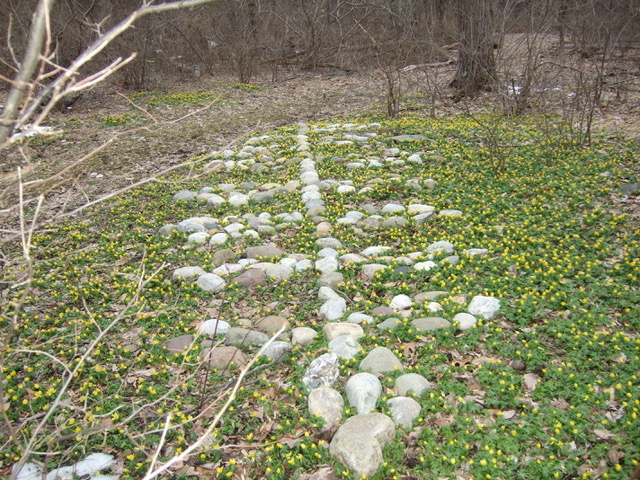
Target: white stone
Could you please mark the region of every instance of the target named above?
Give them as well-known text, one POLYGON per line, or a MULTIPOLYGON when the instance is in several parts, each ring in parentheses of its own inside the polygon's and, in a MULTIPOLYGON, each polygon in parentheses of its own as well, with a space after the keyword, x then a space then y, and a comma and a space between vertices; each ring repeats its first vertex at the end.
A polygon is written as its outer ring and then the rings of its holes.
POLYGON ((368 257, 377 256, 391 249, 391 247, 385 246, 372 246, 365 249, 361 252, 361 255, 368 257))
POLYGON ((226 285, 225 281, 221 277, 216 274, 211 273, 207 273, 198 277, 197 284, 201 289, 206 291, 217 292, 224 289, 226 285))
POLYGON ((226 233, 219 232, 211 236, 209 243, 211 245, 219 245, 223 244, 227 242, 229 237, 226 233))
POLYGON ((325 320, 332 321, 338 320, 343 316, 346 311, 346 302, 343 297, 338 297, 327 300, 321 307, 320 310, 320 317, 325 320))
POLYGON ((438 302, 429 302, 426 307, 430 312, 436 312, 441 311, 443 310, 443 306, 438 302))
POLYGON ((468 313, 458 313, 452 318, 452 323, 458 323, 458 328, 461 330, 468 330, 474 327, 477 323, 476 317, 468 313))
POLYGON ((296 272, 299 272, 313 268, 313 262, 308 259, 304 259, 299 261, 293 267, 296 272))
POLYGON ((318 256, 323 258, 328 257, 334 257, 336 258, 340 256, 339 252, 332 248, 328 247, 322 249, 318 252, 318 256))
POLYGON ((384 206, 381 211, 384 213, 392 213, 401 212, 405 211, 405 207, 399 204, 391 203, 389 203, 384 206))
POLYGON ((212 273, 219 275, 227 275, 241 271, 244 267, 240 264, 236 264, 226 263, 214 269, 212 273))
POLYGON ((410 308, 412 305, 412 301, 410 297, 406 295, 402 294, 400 295, 396 295, 391 301, 389 307, 395 310, 402 310, 410 308))
POLYGON ((362 327, 358 324, 341 322, 342 323, 328 323, 322 328, 329 342, 339 336, 346 335, 350 336, 356 340, 360 338, 364 335, 364 331, 362 327))
POLYGON ((330 386, 335 383, 339 375, 339 359, 334 353, 326 353, 311 362, 304 375, 302 381, 310 389, 316 388, 322 385, 326 386, 330 386))
POLYGON ((315 268, 323 273, 335 271, 339 269, 339 263, 336 257, 325 257, 320 259, 315 262, 315 268))
POLYGON ((238 206, 247 205, 249 200, 248 196, 244 194, 243 194, 238 193, 231 195, 228 200, 229 203, 234 206, 238 206))
POLYGON ((500 300, 494 297, 488 296, 476 296, 472 298, 467 311, 473 315, 481 316, 486 319, 491 319, 500 308, 500 300))
POLYGON ((372 316, 365 314, 361 312, 357 312, 350 314, 347 319, 348 322, 358 324, 364 323, 369 324, 374 323, 374 319, 372 316))
POLYGON ((292 344, 297 345, 305 345, 313 342, 314 338, 317 336, 317 332, 313 329, 309 327, 297 327, 291 330, 291 338, 292 344))
POLYGON ((227 322, 222 320, 216 319, 210 319, 203 322, 198 329, 199 334, 214 336, 212 335, 224 335, 229 329, 231 325, 227 322))
POLYGON ((435 262, 431 261, 426 261, 422 262, 418 262, 413 265, 413 268, 420 271, 428 271, 432 269, 438 265, 435 262))
POLYGON ((321 386, 311 391, 308 397, 308 403, 309 413, 313 416, 322 418, 325 422, 322 428, 323 431, 329 431, 341 421, 344 404, 344 399, 337 390, 325 386, 321 386))
POLYGON ((408 373, 397 378, 395 384, 396 390, 398 395, 405 396, 409 394, 422 395, 434 387, 424 376, 414 373, 408 373))
POLYGON ((198 266, 189 266, 183 267, 177 269, 173 271, 172 277, 175 279, 192 280, 206 273, 206 271, 198 266))

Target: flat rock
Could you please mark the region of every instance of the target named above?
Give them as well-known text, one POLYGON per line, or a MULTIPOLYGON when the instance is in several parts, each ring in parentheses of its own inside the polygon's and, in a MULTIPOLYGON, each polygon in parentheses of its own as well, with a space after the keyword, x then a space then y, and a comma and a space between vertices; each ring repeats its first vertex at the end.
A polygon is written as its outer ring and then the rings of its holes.
POLYGON ((258 285, 261 285, 265 283, 267 278, 267 274, 263 270, 255 268, 250 268, 234 279, 234 283, 235 282, 242 286, 246 288, 252 288, 258 285))
POLYGON ((438 216, 447 217, 460 217, 464 214, 461 210, 453 209, 443 209, 438 212, 438 216))
POLYGON ((392 216, 382 221, 380 225, 383 228, 388 229, 401 227, 407 224, 408 221, 407 218, 399 216, 392 216))
POLYGON ((394 310, 389 307, 385 306, 379 306, 374 308, 371 312, 372 316, 376 317, 380 317, 392 315, 396 313, 394 310))
POLYGON ((428 292, 423 292, 419 293, 414 296, 414 300, 416 304, 421 304, 428 301, 432 301, 443 295, 447 295, 449 293, 446 291, 430 291, 428 292))
POLYGON ((413 265, 413 269, 420 271, 428 271, 436 267, 437 265, 435 262, 431 261, 426 261, 422 262, 418 262, 413 265))
POLYGON ((364 336, 364 330, 360 325, 352 323, 328 323, 323 327, 323 331, 326 336, 328 341, 332 341, 334 339, 339 336, 347 335, 350 336, 356 340, 364 336))
POLYGON ((331 442, 329 450, 332 457, 354 472, 356 478, 373 476, 379 469, 383 461, 382 450, 395 436, 395 427, 393 421, 388 417, 380 413, 370 413, 351 417, 338 429, 331 442))
POLYGON ((337 381, 339 374, 339 359, 334 353, 326 353, 311 362, 304 375, 302 381, 310 390, 321 386, 331 386, 337 381))
POLYGON ((375 408, 376 404, 382 393, 382 386, 380 381, 374 374, 364 372, 353 375, 347 382, 345 388, 349 404, 356 409, 359 414, 370 413, 375 408))
POLYGON ((274 246, 263 245, 263 246, 250 247, 246 249, 246 254, 247 258, 251 258, 272 260, 280 257, 285 254, 282 250, 274 246))
POLYGON ((339 269, 339 264, 338 259, 334 256, 328 256, 315 261, 315 268, 323 273, 333 272, 339 269))
POLYGON ((209 245, 221 245, 227 242, 229 238, 228 234, 223 232, 219 232, 214 234, 213 234, 209 240, 209 245))
POLYGON ((223 290, 226 286, 226 282, 219 275, 211 273, 206 273, 198 277, 197 283, 200 288, 205 291, 216 292, 223 290))
POLYGON ((441 317, 425 317, 421 318, 413 319, 412 323, 415 328, 420 331, 432 331, 437 329, 450 327, 451 323, 447 320, 441 317))
POLYGON ((375 374, 399 370, 403 372, 404 368, 401 362, 392 351, 385 347, 376 347, 362 360, 359 366, 360 370, 371 372, 375 374))
POLYGON ((402 324, 402 320, 399 319, 394 317, 389 317, 384 321, 378 324, 377 328, 384 331, 397 329, 396 328, 402 324))
POLYGON ((192 200, 197 197, 197 193, 189 190, 181 190, 176 193, 172 196, 172 201, 176 202, 179 201, 185 201, 192 200))
POLYGON ((411 428, 415 419, 419 417, 421 409, 420 404, 415 399, 408 397, 396 397, 388 400, 387 404, 389 408, 391 416, 395 424, 405 428, 411 428))
POLYGON ((413 373, 408 373, 397 378, 395 384, 396 391, 398 395, 405 396, 409 394, 422 395, 432 388, 433 386, 426 378, 419 374, 413 373))
POLYGON ((268 341, 270 337, 264 333, 239 327, 232 327, 226 333, 224 342, 228 345, 262 345, 268 341))
POLYGON ((246 363, 246 359, 243 354, 238 348, 231 346, 225 346, 221 345, 214 348, 207 348, 202 350, 200 354, 201 359, 210 369, 218 369, 225 368, 228 366, 234 366, 243 367, 246 363))
POLYGON ((189 266, 183 267, 177 269, 173 271, 172 276, 173 279, 192 280, 198 278, 198 277, 207 273, 205 270, 198 266, 189 266))
POLYGON ((324 248, 342 248, 343 244, 339 240, 332 237, 324 237, 316 240, 315 243, 320 246, 324 248))
POLYGON ((180 353, 184 351, 189 348, 192 344, 194 340, 193 335, 182 335, 177 337, 170 339, 164 342, 163 345, 170 353, 180 353))
POLYGON ((311 391, 308 397, 308 404, 309 412, 312 416, 321 418, 325 421, 321 431, 331 431, 341 420, 344 407, 344 400, 342 396, 337 390, 325 386, 321 386, 311 391))

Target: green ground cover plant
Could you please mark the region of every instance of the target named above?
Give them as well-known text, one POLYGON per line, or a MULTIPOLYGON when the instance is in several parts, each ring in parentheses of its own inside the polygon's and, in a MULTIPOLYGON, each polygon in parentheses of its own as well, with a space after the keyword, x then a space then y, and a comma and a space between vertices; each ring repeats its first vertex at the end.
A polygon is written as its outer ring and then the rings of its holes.
MULTIPOLYGON (((497 315, 464 332, 454 326, 432 332, 417 332, 407 320, 391 332, 366 325, 360 355, 341 362, 341 376, 357 373, 360 360, 376 345, 391 348, 410 371, 425 375, 436 387, 418 398, 423 411, 411 430, 399 430, 375 479, 566 479, 589 478, 628 479, 640 461, 640 230, 619 189, 628 179, 638 177, 637 147, 622 140, 595 139, 590 148, 579 148, 549 136, 538 118, 494 121, 503 143, 514 146, 499 170, 482 140, 484 132, 477 121, 463 116, 441 121, 412 116, 391 120, 367 117, 352 120, 355 125, 382 124, 375 143, 338 143, 344 135, 323 143, 324 133, 311 130, 308 135, 320 178, 352 179, 355 192, 326 191, 326 218, 347 254, 374 245, 389 245, 394 257, 422 251, 433 241, 448 240, 458 249, 487 248, 487 256, 461 255, 457 264, 441 263, 430 271, 398 271, 393 260, 369 282, 362 281, 357 263, 341 269, 346 283, 338 288, 348 300, 348 314, 388 304, 395 295, 439 290, 447 292, 438 299, 446 319, 466 310, 457 297, 490 294, 503 302, 497 315), (364 228, 360 233, 336 220, 365 203, 381 206, 389 202, 426 204, 462 210, 462 217, 437 217, 421 226, 412 221, 389 230, 364 228), (399 146, 398 159, 419 151, 425 163, 348 171, 347 162, 378 157, 399 146), (425 135, 424 141, 399 144, 390 139, 396 132, 425 135), (410 178, 421 182, 435 178, 435 188, 418 190, 406 186, 410 178)), ((194 330, 206 318, 217 317, 233 324, 274 314, 286 316, 292 325, 321 329, 315 271, 298 272, 287 281, 259 286, 250 292, 229 281, 221 293, 202 292, 194 283, 171 280, 172 269, 195 264, 211 272, 216 248, 186 243, 186 234, 156 235, 160 226, 207 213, 225 225, 238 213, 306 211, 299 193, 280 193, 272 203, 250 203, 240 210, 227 203, 213 209, 196 202, 171 202, 173 194, 182 189, 217 188, 222 183, 285 183, 300 176, 295 126, 270 132, 264 143, 277 154, 277 169, 203 172, 194 180, 185 180, 183 171, 102 203, 79 218, 34 234, 30 256, 2 275, 8 284, 0 323, 5 341, 0 359, 4 411, 0 442, 0 472, 7 476, 30 442, 30 461, 39 461, 51 470, 97 451, 116 456, 119 478, 142 478, 152 465, 177 455, 203 434, 227 397, 238 367, 210 371, 201 363, 199 342, 183 353, 169 353, 163 342, 194 330)), ((260 358, 206 443, 196 454, 172 469, 173 477, 291 479, 332 465, 338 478, 355 478, 351 472, 330 459, 326 438, 317 431, 322 421, 309 415, 302 376, 310 361, 327 349, 322 333, 311 345, 296 346, 286 360, 275 364, 260 358)), ((272 241, 289 253, 317 254, 315 226, 307 217, 302 222, 281 226, 274 237, 232 239, 224 246, 240 254, 249 246, 272 241)), ((155 94, 145 102, 211 102, 210 97, 155 94)), ((385 413, 385 398, 392 396, 395 372, 383 378, 384 395, 376 410, 385 413)), ((427 304, 413 306, 414 316, 428 316, 427 304)), ((347 404, 343 418, 356 414, 347 404)))

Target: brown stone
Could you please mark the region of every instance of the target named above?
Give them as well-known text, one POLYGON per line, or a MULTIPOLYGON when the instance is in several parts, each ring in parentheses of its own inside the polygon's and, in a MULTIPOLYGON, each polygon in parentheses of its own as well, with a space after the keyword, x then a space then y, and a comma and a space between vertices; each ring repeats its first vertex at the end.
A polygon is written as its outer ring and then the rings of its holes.
POLYGON ((184 335, 177 337, 173 338, 164 342, 163 345, 170 353, 180 353, 187 349, 193 343, 194 337, 191 335, 184 335))
POLYGON ((261 269, 254 268, 250 268, 234 279, 234 282, 236 282, 240 285, 246 288, 251 288, 263 284, 266 280, 267 276, 265 271, 261 269))
POLYGON ((290 327, 290 323, 286 318, 279 316, 267 316, 256 321, 253 326, 256 329, 269 334, 272 334, 278 331, 281 327, 285 326, 286 330, 290 327))
POLYGON ((201 359, 209 368, 214 369, 226 368, 228 366, 234 366, 243 367, 246 363, 246 359, 243 354, 238 348, 231 346, 218 346, 212 349, 208 348, 203 350, 200 354, 201 359))

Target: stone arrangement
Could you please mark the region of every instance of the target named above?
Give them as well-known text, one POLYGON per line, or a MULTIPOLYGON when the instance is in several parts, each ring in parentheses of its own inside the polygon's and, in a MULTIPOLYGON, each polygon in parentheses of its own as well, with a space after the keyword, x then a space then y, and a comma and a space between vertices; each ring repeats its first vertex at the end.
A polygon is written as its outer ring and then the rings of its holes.
MULTIPOLYGON (((167 236, 176 230, 187 235, 186 243, 208 245, 214 252, 215 269, 208 271, 194 264, 173 270, 173 279, 196 282, 203 291, 220 292, 232 281, 247 289, 270 282, 280 282, 311 268, 318 272, 317 295, 322 304, 317 315, 324 321, 320 329, 303 326, 292 328, 287 319, 277 315, 264 317, 249 324, 232 325, 221 319, 210 319, 201 324, 198 331, 169 340, 164 344, 169 351, 178 352, 191 345, 199 333, 204 338, 201 358, 213 368, 222 368, 231 363, 241 366, 247 362, 246 347, 266 344, 272 334, 285 326, 287 334, 270 344, 264 354, 274 360, 282 359, 297 345, 310 344, 319 334, 324 336, 329 352, 318 356, 308 365, 302 381, 307 388, 309 413, 322 419, 321 432, 331 436, 330 455, 359 476, 372 476, 383 462, 382 450, 395 436, 397 428, 411 429, 422 410, 415 398, 436 387, 424 376, 406 372, 395 379, 394 395, 379 406, 386 374, 405 371, 404 363, 390 350, 382 346, 371 349, 358 365, 358 373, 345 380, 344 395, 337 386, 341 361, 352 359, 363 351, 359 341, 367 329, 392 330, 407 320, 419 332, 454 327, 462 331, 474 328, 479 318, 490 319, 500 307, 499 300, 490 296, 460 297, 454 299, 468 310, 449 319, 441 317, 442 306, 435 300, 446 292, 430 291, 394 296, 388 305, 377 306, 369 311, 349 312, 346 300, 339 290, 344 281, 342 268, 356 265, 363 283, 370 282, 392 262, 405 272, 410 270, 427 271, 438 267, 439 263, 457 263, 461 256, 486 255, 488 250, 475 248, 458 251, 454 245, 444 240, 433 242, 423 251, 397 256, 390 245, 372 245, 359 251, 346 253, 340 240, 330 236, 337 224, 379 230, 401 228, 411 220, 418 226, 437 216, 459 217, 464 213, 454 209, 438 209, 432 205, 387 203, 380 208, 367 204, 346 213, 332 224, 323 216, 328 207, 324 192, 334 190, 339 193, 366 192, 376 184, 375 178, 358 191, 351 180, 321 179, 310 143, 308 126, 300 124, 295 147, 300 170, 299 179, 285 184, 252 182, 244 185, 224 184, 203 188, 198 192, 185 190, 175 193, 174 201, 200 202, 208 210, 227 203, 239 212, 232 218, 220 219, 209 216, 188 218, 175 225, 164 225, 157 233, 167 236), (318 253, 284 251, 269 240, 289 225, 302 222, 309 218, 316 226, 318 253), (279 214, 242 212, 244 206, 274 201, 280 192, 299 195, 307 211, 283 212, 279 214), (230 241, 262 239, 262 245, 248 246, 242 254, 227 247, 230 241), (417 305, 424 305, 430 316, 414 316, 413 309, 417 305), (213 337, 223 338, 222 345, 214 346, 213 337), (356 414, 346 418, 346 407, 356 414)), ((206 167, 212 171, 247 169, 259 175, 273 159, 271 150, 264 146, 271 138, 264 136, 251 138, 239 152, 225 150, 206 167)), ((376 123, 361 128, 351 124, 314 129, 325 136, 323 142, 367 143, 376 137, 376 123), (350 132, 336 139, 337 132, 350 132)), ((400 148, 389 148, 387 157, 346 162, 346 170, 372 169, 424 162, 419 152, 399 157, 400 148)), ((406 187, 418 190, 435 188, 436 181, 413 179, 405 182, 406 187)), ((425 140, 424 136, 409 135, 392 138, 399 142, 425 140)))

